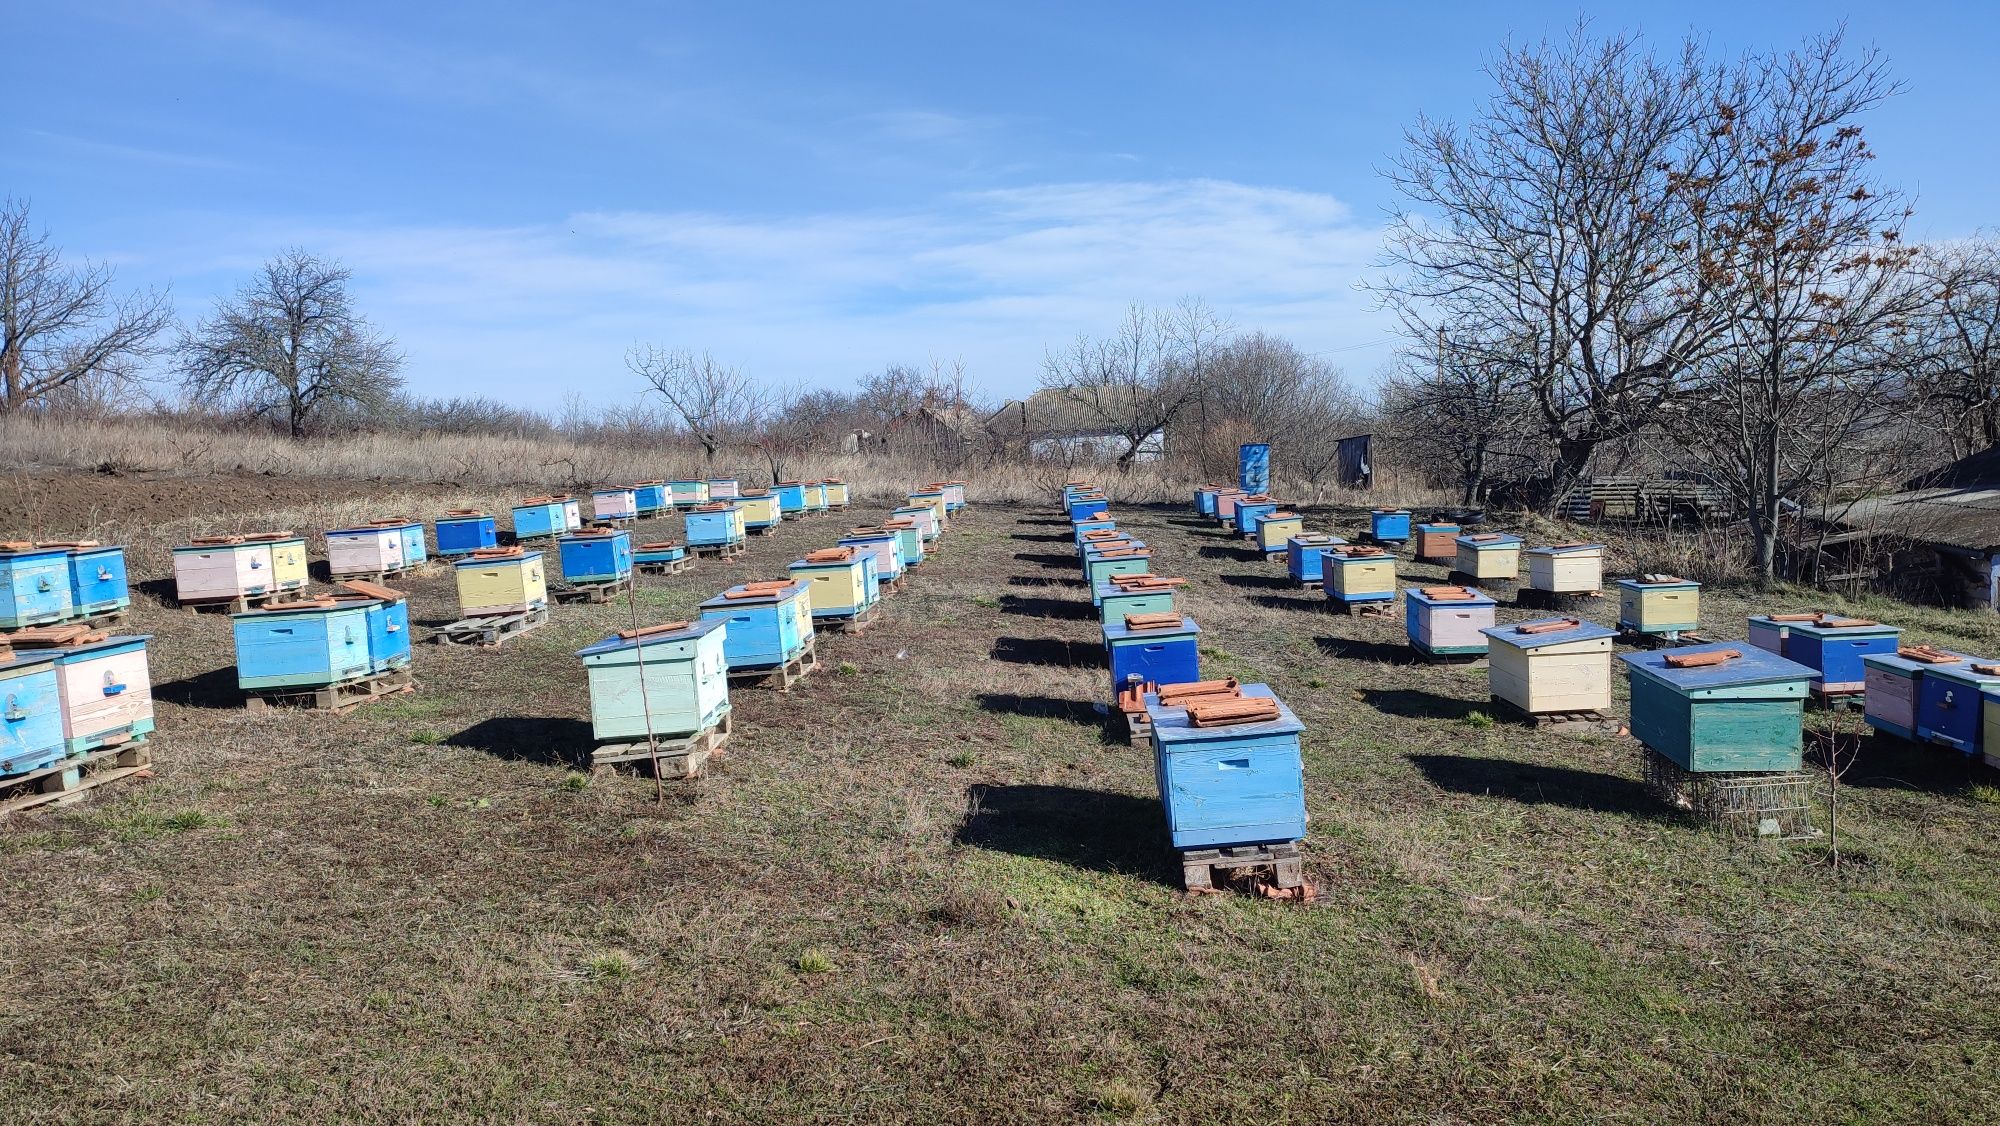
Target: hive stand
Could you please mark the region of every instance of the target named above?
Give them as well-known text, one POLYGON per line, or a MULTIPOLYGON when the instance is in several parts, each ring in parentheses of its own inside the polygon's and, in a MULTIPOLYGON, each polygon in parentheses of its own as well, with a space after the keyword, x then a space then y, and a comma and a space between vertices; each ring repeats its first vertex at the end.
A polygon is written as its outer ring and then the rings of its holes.
POLYGON ((288 596, 290 592, 267 592, 259 594, 203 598, 177 599, 179 607, 189 613, 218 612, 225 614, 239 614, 260 607, 283 596, 288 596))
POLYGON ((1385 599, 1363 600, 1347 600, 1331 597, 1328 602, 1335 612, 1358 618, 1391 617, 1397 606, 1393 600, 1385 599))
POLYGON ((1482 578, 1471 573, 1452 568, 1447 571, 1446 581, 1451 584, 1475 587, 1496 596, 1519 590, 1519 579, 1493 578, 1482 578))
POLYGON ((1616 733, 1620 727, 1609 714, 1596 709, 1537 713, 1526 712, 1510 701, 1494 694, 1490 700, 1495 709, 1506 716, 1531 728, 1556 732, 1601 730, 1616 733))
POLYGON ((353 580, 360 580, 379 584, 390 578, 410 575, 418 570, 418 566, 405 566, 397 568, 387 568, 379 570, 344 572, 329 572, 330 580, 336 583, 353 580))
POLYGON ((527 610, 465 618, 441 627, 432 636, 433 641, 440 644, 458 646, 497 647, 514 637, 538 627, 550 620, 547 606, 537 606, 527 610))
POLYGON ((1708 644, 1716 640, 1691 630, 1657 633, 1644 632, 1621 626, 1617 641, 1635 648, 1651 650, 1694 645, 1708 644))
POLYGON ((1593 616, 1604 599, 1603 591, 1577 592, 1553 592, 1529 586, 1519 586, 1515 596, 1514 605, 1518 608, 1547 610, 1574 615, 1593 616))
POLYGON ((1305 879, 1302 856, 1295 841, 1278 843, 1189 850, 1180 854, 1185 889, 1192 894, 1221 892, 1216 883, 1231 885, 1269 897, 1309 902, 1316 898, 1315 888, 1305 879))
POLYGON ((666 780, 697 778, 704 774, 711 759, 724 756, 733 728, 732 710, 725 706, 716 721, 707 728, 689 735, 670 738, 657 738, 651 746, 645 740, 600 744, 592 753, 590 766, 593 774, 609 774, 624 766, 650 765, 657 762, 661 778, 666 780))
POLYGON ((81 799, 85 792, 95 787, 148 771, 150 767, 150 745, 148 736, 142 735, 107 743, 105 747, 80 756, 71 756, 41 769, 0 780, 0 821, 15 812, 44 805, 67 804, 81 799))
POLYGON ((680 558, 672 561, 644 562, 635 562, 635 570, 640 573, 656 575, 670 575, 682 573, 694 567, 696 558, 693 554, 685 554, 680 558))
POLYGON ((858 635, 863 633, 881 617, 881 603, 878 601, 851 615, 845 616, 826 616, 816 617, 813 621, 816 629, 823 629, 833 632, 858 635))
POLYGON ((413 692, 416 686, 411 668, 403 667, 315 688, 253 691, 246 697, 245 708, 252 712, 287 706, 344 714, 361 704, 384 696, 413 692))
POLYGON ((727 675, 728 681, 748 683, 775 679, 778 691, 788 693, 793 686, 819 666, 814 637, 809 634, 801 651, 782 664, 750 668, 730 669, 727 675))
POLYGON ((1438 652, 1412 638, 1409 642, 1410 649, 1422 660, 1431 665, 1453 665, 1469 668, 1485 668, 1490 666, 1489 653, 1438 652))
MULTIPOLYGON (((747 550, 746 544, 740 542, 731 544, 698 545, 689 548, 689 558, 701 557, 727 561, 734 560, 743 556, 747 550)), ((746 528, 746 533, 750 530, 746 528)))
POLYGON ((1133 747, 1150 750, 1152 746, 1152 734, 1153 726, 1149 715, 1144 710, 1136 712, 1128 711, 1120 711, 1127 730, 1128 741, 1133 747))
POLYGON ((121 608, 90 614, 85 614, 67 619, 58 624, 81 626, 92 630, 117 628, 126 624, 130 616, 129 608, 121 608))
POLYGON ((632 588, 632 578, 628 575, 617 579, 601 582, 576 585, 551 591, 552 595, 560 603, 584 603, 599 604, 609 602, 632 588))

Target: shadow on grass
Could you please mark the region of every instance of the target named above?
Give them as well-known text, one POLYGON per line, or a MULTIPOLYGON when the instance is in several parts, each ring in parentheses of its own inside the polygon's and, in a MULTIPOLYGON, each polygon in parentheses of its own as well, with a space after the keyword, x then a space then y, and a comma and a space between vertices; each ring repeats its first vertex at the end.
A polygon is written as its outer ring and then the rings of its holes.
POLYGON ((1047 526, 1068 527, 1072 522, 1064 518, 1048 517, 1040 518, 1022 518, 1017 522, 1026 526, 1047 526))
POLYGON ((1527 805, 1555 805, 1584 811, 1631 814, 1661 820, 1679 820, 1678 815, 1652 795, 1639 780, 1590 771, 1485 757, 1423 754, 1405 756, 1439 789, 1458 794, 1506 798, 1527 805))
POLYGON ((1418 656, 1405 644, 1322 636, 1313 638, 1315 646, 1330 657, 1376 661, 1394 665, 1412 665, 1418 663, 1418 656))
POLYGON ((1236 547, 1217 545, 1210 545, 1197 548, 1197 554, 1202 558, 1242 561, 1262 561, 1262 553, 1250 547, 1236 547))
POLYGON ((1106 716, 1098 712, 1092 702, 1067 699, 1043 695, 1031 696, 1009 693, 981 693, 977 697, 981 710, 991 713, 1008 714, 1041 719, 1059 719, 1082 726, 1103 729, 1106 725, 1106 716))
POLYGON ((192 676, 155 685, 152 690, 153 697, 157 700, 185 707, 216 709, 240 709, 244 706, 245 694, 237 684, 237 669, 232 665, 192 676))
POLYGON ((1015 664, 1078 667, 1103 667, 1105 659, 1102 644, 1041 638, 999 637, 989 655, 994 659, 1015 664))
POLYGON ((1011 538, 1018 541, 1034 543, 1074 543, 1072 537, 1067 534, 1040 534, 1014 533, 1011 538))
POLYGON ((1080 569, 1080 564, 1076 557, 1070 554, 1061 554, 1022 552, 1014 554, 1013 558, 1018 561, 1037 564, 1047 568, 1057 568, 1080 569))
POLYGON ((959 844, 1063 863, 1082 870, 1135 875, 1179 890, 1181 874, 1167 864, 1168 851, 1161 836, 1162 814, 1157 800, 1066 786, 976 784, 968 788, 966 813, 955 838, 959 844))
POLYGON ((1462 720, 1476 711, 1491 715, 1492 705, 1484 701, 1473 701, 1444 696, 1420 690, 1406 689, 1385 690, 1369 689, 1362 692, 1363 701, 1382 713, 1406 718, 1462 720))
MULTIPOLYGON (((1964 793, 1975 784, 1993 782, 1993 772, 1976 756, 1967 757, 1938 746, 1913 744, 1897 736, 1871 732, 1862 742, 1857 758, 1840 781, 1843 786, 1940 794, 1964 793)), ((1811 767, 1819 767, 1825 757, 1819 740, 1809 731, 1806 742, 1806 758, 1811 767)))
POLYGON ((1083 579, 1072 577, 1042 576, 1017 576, 1009 576, 1008 585, 1013 586, 1035 588, 1066 587, 1077 587, 1082 585, 1083 579))
POLYGON ((1204 530, 1212 529, 1217 526, 1213 520, 1202 517, 1169 517, 1163 522, 1169 525, 1185 528, 1204 530))
POLYGON ((177 581, 171 578, 136 581, 130 585, 134 594, 146 596, 162 606, 171 608, 178 606, 177 581))
POLYGON ((504 716, 483 720, 447 738, 444 745, 476 750, 504 760, 573 766, 587 760, 594 745, 591 726, 587 721, 571 718, 504 716))
POLYGON ((1223 574, 1219 580, 1226 585, 1246 589, 1275 590, 1296 590, 1296 586, 1287 573, 1283 574, 1223 574))
POLYGON ((1322 613, 1328 612, 1328 603, 1325 597, 1316 593, 1298 593, 1287 595, 1274 595, 1266 594, 1249 596, 1248 601, 1263 607, 1277 610, 1322 613))
POLYGON ((1002 613, 1057 620, 1093 620, 1096 616, 1096 612, 1089 602, 1076 599, 1026 597, 1004 593, 1000 598, 1000 609, 1002 613))

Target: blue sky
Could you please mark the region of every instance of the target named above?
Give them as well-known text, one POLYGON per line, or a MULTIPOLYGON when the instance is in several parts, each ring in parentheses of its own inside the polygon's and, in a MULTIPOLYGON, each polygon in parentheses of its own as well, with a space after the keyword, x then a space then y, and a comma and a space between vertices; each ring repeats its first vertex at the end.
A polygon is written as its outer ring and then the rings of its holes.
POLYGON ((962 358, 989 397, 1029 390, 1045 347, 1111 328, 1125 303, 1200 296, 1240 327, 1280 331, 1367 381, 1393 352, 1389 325, 1363 292, 1393 198, 1379 176, 1416 113, 1462 119, 1486 96, 1480 66, 1502 42, 1560 34, 1586 13, 1600 30, 1639 29, 1664 48, 1692 30, 1726 52, 1784 46, 1845 20, 1852 42, 1882 47, 1908 91, 1867 122, 1884 177, 1916 196, 1915 237, 1950 238, 1993 223, 1992 71, 2000 41, 2000 6, 1985 4, 1432 4, 1043 3, 626 5, 117 3, 9 5, 11 121, 0 154, 0 192, 32 198, 40 221, 72 252, 112 263, 131 285, 169 285, 183 315, 198 315, 277 248, 295 243, 347 262, 366 313, 403 344, 412 390, 431 395, 479 393, 551 409, 573 390, 606 404, 636 393, 620 357, 637 340, 706 349, 765 378, 840 387, 886 362, 962 358))

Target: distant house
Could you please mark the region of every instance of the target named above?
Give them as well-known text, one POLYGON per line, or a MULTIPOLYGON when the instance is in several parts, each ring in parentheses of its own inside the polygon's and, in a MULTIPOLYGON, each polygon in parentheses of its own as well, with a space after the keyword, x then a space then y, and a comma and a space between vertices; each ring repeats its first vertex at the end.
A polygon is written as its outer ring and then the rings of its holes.
MULTIPOLYGON (((1114 461, 1124 456, 1128 448, 1127 427, 1119 424, 1119 414, 1130 412, 1120 407, 1115 391, 1093 392, 1054 388, 1041 390, 1024 399, 1010 401, 986 418, 985 429, 1001 447, 1014 455, 1067 462, 1114 461)), ((1145 462, 1161 460, 1165 453, 1167 436, 1164 429, 1154 429, 1139 442, 1133 460, 1145 462)))
POLYGON ((1925 575, 1945 601, 2000 611, 2000 448, 1996 446, 1906 482, 1901 492, 1823 507, 1812 514, 1827 531, 1820 544, 1826 558, 1818 561, 1822 581, 1862 579, 1880 570, 1893 579, 1925 575))

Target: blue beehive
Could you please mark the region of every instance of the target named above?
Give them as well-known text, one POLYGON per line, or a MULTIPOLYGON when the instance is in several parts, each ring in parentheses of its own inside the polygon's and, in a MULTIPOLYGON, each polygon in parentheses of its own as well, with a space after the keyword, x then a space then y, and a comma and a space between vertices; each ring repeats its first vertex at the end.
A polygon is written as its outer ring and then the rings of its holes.
POLYGON ((1220 486, 1206 485, 1197 488, 1194 492, 1194 507, 1197 515, 1207 517, 1214 517, 1216 513, 1216 496, 1220 486))
POLYGON ((1261 494, 1255 494, 1238 500, 1231 521, 1232 529, 1243 535, 1249 535, 1254 531, 1258 518, 1276 511, 1280 505, 1275 499, 1261 494))
POLYGON ((1918 739, 1951 747, 1968 755, 1978 755, 1982 752, 1983 712, 1982 691, 2000 686, 2000 666, 1981 658, 1967 657, 1963 662, 1926 666, 1920 679, 1916 726, 1918 739))
POLYGON ((1162 625, 1153 629, 1151 618, 1129 618, 1101 627, 1110 668, 1111 698, 1115 700, 1121 690, 1131 684, 1153 683, 1158 684, 1183 683, 1199 680, 1198 628, 1191 618, 1178 617, 1178 624, 1168 622, 1175 614, 1158 619, 1162 625), (1140 628, 1132 628, 1136 619, 1140 628))
MULTIPOLYGON (((1629 670, 1633 735, 1652 750, 1690 772, 1784 772, 1801 768, 1803 702, 1814 670, 1753 646, 1725 642, 1619 655, 1629 670), (1737 654, 1719 663, 1677 667, 1683 662, 1721 653, 1737 654)), ((1972 710, 1977 717, 1978 703, 1975 692, 1972 710)))
POLYGON ((725 504, 718 506, 706 506, 688 511, 684 517, 685 534, 688 544, 695 547, 716 546, 728 546, 744 542, 747 525, 742 516, 741 510, 732 505, 725 504))
POLYGON ((1866 620, 1818 613, 1806 618, 1799 615, 1754 616, 1748 621, 1751 644, 1816 670, 1811 690, 1821 693, 1851 693, 1864 689, 1866 672, 1862 659, 1870 655, 1893 654, 1898 650, 1901 628, 1866 620))
POLYGON ((365 612, 368 634, 367 643, 370 673, 380 673, 407 666, 412 655, 408 603, 398 592, 369 583, 347 584, 356 592, 338 594, 334 597, 344 605, 360 606, 365 612))
POLYGON ((1108 500, 1101 494, 1083 494, 1070 497, 1067 504, 1067 515, 1072 522, 1082 519, 1103 514, 1108 511, 1108 500))
POLYGON ((1095 532, 1116 531, 1116 522, 1107 513, 1072 522, 1072 535, 1078 551, 1081 552, 1085 544, 1092 538, 1091 533, 1095 532))
POLYGON ((684 544, 668 541, 657 541, 638 544, 632 552, 635 564, 670 564, 685 559, 687 550, 684 544))
POLYGON ((260 609, 232 615, 239 688, 252 690, 323 687, 364 676, 370 672, 368 609, 360 604, 320 599, 306 601, 268 604, 260 609))
POLYGON ((457 509, 448 511, 436 521, 437 550, 439 555, 447 558, 470 554, 474 551, 497 546, 497 524, 493 517, 474 510, 457 509))
POLYGON ((1295 841, 1304 838, 1306 827, 1300 738, 1305 727, 1265 684, 1241 685, 1241 697, 1276 701, 1276 719, 1220 726, 1196 727, 1184 707, 1162 705, 1156 697, 1148 697, 1147 711, 1152 727, 1157 782, 1172 846, 1179 850, 1295 841))
POLYGON ((426 563, 428 559, 427 539, 424 524, 419 521, 406 521, 399 525, 402 532, 401 541, 404 551, 405 566, 413 567, 426 563))
POLYGON ((633 564, 630 536, 625 530, 594 528, 561 537, 558 542, 562 579, 573 584, 587 584, 613 582, 629 578, 633 564))
POLYGON ((123 547, 80 543, 60 545, 66 549, 72 616, 87 616, 116 612, 130 606, 129 586, 123 547))
POLYGON ((0 777, 38 770, 60 761, 67 754, 55 653, 43 651, 11 651, 12 656, 0 660, 0 777))
POLYGON ((694 622, 672 622, 613 635, 578 651, 588 674, 594 737, 600 741, 644 739, 649 736, 681 737, 715 727, 730 710, 724 645, 726 625, 721 619, 704 618, 694 622))
POLYGON ((1239 487, 1246 492, 1254 494, 1267 492, 1270 486, 1270 448, 1268 444, 1250 443, 1239 446, 1239 487))
POLYGON ((902 575, 904 568, 899 538, 893 530, 878 528, 855 528, 837 541, 839 546, 855 548, 876 556, 875 576, 878 589, 890 586, 902 575))
POLYGON ((1307 533, 1290 537, 1287 542, 1286 554, 1288 575, 1296 582, 1303 583, 1323 582, 1324 576, 1322 555, 1330 547, 1345 545, 1347 541, 1341 537, 1323 533, 1307 533))
POLYGON ((730 669, 759 669, 782 665, 799 655, 813 635, 807 583, 773 581, 736 586, 700 605, 702 618, 719 618, 726 622, 725 653, 730 669))
POLYGON ((1407 542, 1411 536, 1411 514, 1408 510, 1392 509, 1376 509, 1370 513, 1370 536, 1378 542, 1397 544, 1407 542))
POLYGON ((669 499, 667 483, 663 480, 635 482, 633 486, 635 511, 640 516, 657 515, 672 506, 669 499))
POLYGON ((71 583, 67 549, 55 546, 40 546, 18 543, 0 547, 0 629, 12 629, 59 621, 72 616, 71 583))
POLYGON ((551 496, 529 497, 512 509, 512 530, 516 541, 542 537, 560 536, 569 528, 567 506, 563 499, 551 496))
POLYGON ((799 481, 777 482, 772 488, 778 499, 781 516, 803 515, 806 511, 805 484, 799 481))

